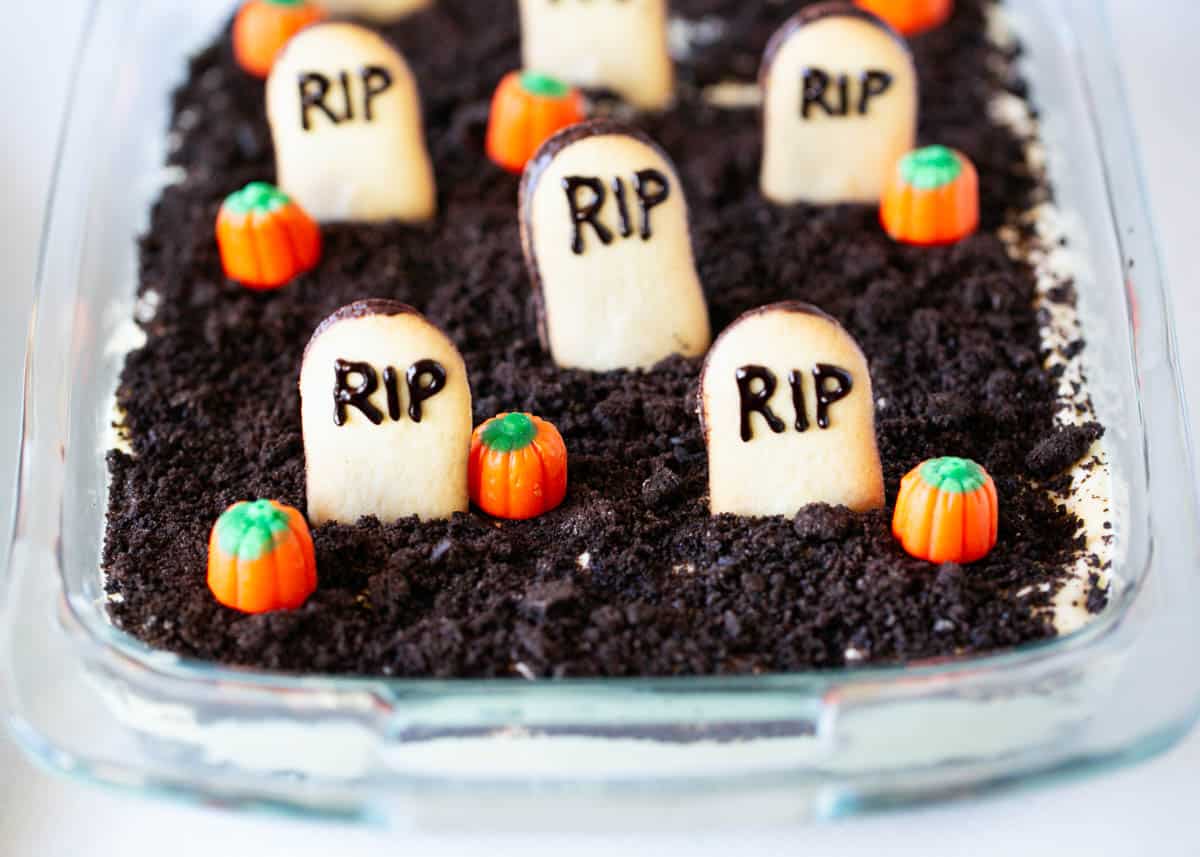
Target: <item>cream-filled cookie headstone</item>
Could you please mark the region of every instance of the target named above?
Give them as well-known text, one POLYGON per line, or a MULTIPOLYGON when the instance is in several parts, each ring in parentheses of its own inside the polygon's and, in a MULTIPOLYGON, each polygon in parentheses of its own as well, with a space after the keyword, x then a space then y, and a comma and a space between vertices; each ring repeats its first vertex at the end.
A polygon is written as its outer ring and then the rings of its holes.
POLYGON ((366 18, 378 21, 392 21, 429 7, 435 0, 321 0, 321 7, 330 15, 346 15, 366 18))
POLYGON ((424 138, 420 101, 415 80, 404 58, 377 33, 351 23, 337 22, 312 25, 290 40, 274 65, 267 83, 267 108, 275 149, 279 185, 319 221, 397 219, 409 222, 426 221, 435 214, 436 199, 433 169, 424 138))
POLYGON ((861 511, 883 506, 883 480, 874 427, 874 405, 867 362, 858 345, 835 320, 808 304, 789 301, 746 312, 719 336, 709 353, 701 376, 701 418, 708 451, 711 512, 748 516, 791 515, 810 503, 822 502, 861 511))
POLYGON ((848 3, 832 2, 806 8, 783 26, 768 44, 759 80, 763 91, 764 148, 761 181, 763 195, 777 204, 879 203, 895 163, 915 145, 918 102, 917 74, 906 42, 879 18, 848 3))
POLYGON ((668 45, 668 0, 520 0, 523 64, 525 68, 556 77, 576 86, 611 89, 635 107, 646 110, 662 110, 673 101, 674 73, 668 45))
POLYGON ((468 462, 472 425, 471 395, 464 361, 450 339, 409 306, 390 300, 365 300, 343 307, 320 324, 306 348, 299 380, 303 436, 306 461, 308 519, 315 525, 330 521, 352 523, 369 514, 387 522, 414 515, 424 519, 444 518, 468 508, 468 462))
POLYGON ((559 366, 599 371, 623 368, 647 368, 672 354, 703 355, 711 339, 707 308, 697 273, 689 234, 687 205, 677 172, 665 153, 641 132, 610 121, 594 121, 570 127, 549 140, 528 163, 519 195, 522 243, 533 282, 542 340, 559 366))

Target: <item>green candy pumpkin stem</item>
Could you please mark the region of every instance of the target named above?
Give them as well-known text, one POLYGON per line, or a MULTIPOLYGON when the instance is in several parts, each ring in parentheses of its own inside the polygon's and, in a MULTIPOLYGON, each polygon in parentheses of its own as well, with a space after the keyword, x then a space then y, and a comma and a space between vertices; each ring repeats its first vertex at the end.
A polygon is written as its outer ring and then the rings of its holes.
POLYGON ((251 182, 242 189, 231 194, 225 199, 224 205, 232 212, 238 214, 262 213, 276 211, 292 203, 289 196, 270 183, 264 182, 251 182))
POLYGON ((484 427, 481 436, 483 443, 490 449, 502 452, 510 452, 523 449, 532 444, 537 434, 537 429, 528 415, 521 413, 511 413, 501 417, 494 419, 484 427))
POLYGON ((951 184, 958 179, 963 169, 959 157, 953 150, 941 145, 933 145, 910 152, 901 161, 900 168, 902 177, 905 183, 918 190, 934 190, 951 184))
POLYGON ((986 483, 986 474, 978 464, 968 459, 953 457, 942 457, 927 461, 920 467, 920 477, 927 484, 942 491, 952 493, 973 493, 986 483))
POLYGON ((257 559, 272 548, 277 533, 288 530, 289 526, 287 515, 268 500, 262 499, 257 501, 237 503, 220 516, 217 523, 217 538, 220 549, 227 555, 250 560, 257 559))
POLYGON ((533 71, 524 71, 520 78, 522 88, 531 95, 549 98, 561 98, 570 93, 570 87, 558 79, 542 73, 533 71))

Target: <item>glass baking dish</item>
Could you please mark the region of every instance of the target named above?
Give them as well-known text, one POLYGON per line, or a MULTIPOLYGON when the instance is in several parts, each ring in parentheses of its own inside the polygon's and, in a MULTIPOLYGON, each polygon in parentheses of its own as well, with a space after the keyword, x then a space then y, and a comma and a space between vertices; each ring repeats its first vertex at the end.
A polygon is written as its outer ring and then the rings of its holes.
POLYGON ((103 453, 122 350, 109 345, 134 312, 135 237, 162 182, 170 91, 185 70, 185 58, 224 22, 229 3, 97 0, 79 58, 45 233, 28 356, 17 520, 0 618, 2 712, 16 741, 49 768, 100 783, 244 807, 270 808, 404 824, 575 826, 616 814, 625 826, 672 826, 833 816, 1099 770, 1159 752, 1189 730, 1200 704, 1200 673, 1186 666, 1200 643, 1200 584, 1189 449, 1172 326, 1106 20, 1095 0, 1009 0, 1010 17, 1025 47, 1023 71, 1033 85, 1052 179, 1082 265, 1077 278, 1090 388, 1103 423, 1114 480, 1115 573, 1123 582, 1103 616, 1075 634, 983 658, 889 667, 731 678, 538 682, 430 681, 296 677, 230 669, 154 651, 108 624, 99 569, 106 490, 103 453))

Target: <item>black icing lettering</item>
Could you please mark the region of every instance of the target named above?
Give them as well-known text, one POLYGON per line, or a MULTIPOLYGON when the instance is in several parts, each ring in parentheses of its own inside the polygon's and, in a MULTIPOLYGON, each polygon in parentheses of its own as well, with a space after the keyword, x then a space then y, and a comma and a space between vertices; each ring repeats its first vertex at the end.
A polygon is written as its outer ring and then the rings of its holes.
POLYGON ((421 422, 422 416, 422 404, 437 394, 445 388, 447 380, 447 374, 445 369, 440 363, 427 359, 415 362, 408 370, 406 376, 409 398, 409 404, 408 413, 414 422, 421 422), (424 377, 429 377, 429 383, 423 386, 420 381, 424 377))
POLYGON ((883 95, 890 89, 893 79, 892 75, 885 71, 872 69, 864 72, 861 76, 861 93, 857 112, 862 116, 868 113, 870 103, 873 98, 883 95))
MULTIPOLYGON (((351 72, 340 71, 336 83, 342 93, 341 113, 336 112, 327 101, 334 83, 328 76, 315 72, 306 72, 299 76, 299 90, 301 105, 301 126, 304 131, 312 130, 313 124, 310 112, 315 109, 321 112, 335 125, 355 119, 354 95, 351 72)), ((359 73, 363 88, 362 113, 365 121, 373 121, 375 113, 373 105, 374 100, 392 87, 394 81, 391 72, 382 66, 369 65, 363 67, 359 73)))
POLYGON ((624 182, 620 177, 614 177, 612 185, 613 190, 618 206, 618 216, 619 220, 620 234, 623 238, 627 238, 631 236, 633 231, 629 214, 628 204, 624 182))
POLYGON ((814 106, 818 107, 824 111, 827 115, 834 116, 840 115, 835 107, 828 103, 826 96, 831 80, 829 75, 824 71, 818 68, 809 67, 804 69, 803 76, 801 114, 803 119, 808 119, 814 106))
POLYGON ((843 116, 849 115, 850 107, 850 79, 848 75, 844 74, 838 76, 838 85, 840 101, 838 111, 838 115, 843 116))
POLYGON ((806 404, 804 394, 804 374, 794 370, 788 374, 788 379, 792 392, 793 405, 796 418, 794 425, 796 430, 801 433, 805 432, 809 427, 806 404))
POLYGON ((385 67, 370 65, 364 67, 361 72, 361 77, 364 89, 364 117, 367 122, 372 121, 374 117, 372 103, 374 99, 391 88, 393 81, 392 75, 385 67))
POLYGON ((652 235, 650 213, 653 208, 667 201, 670 195, 670 183, 666 176, 660 171, 656 169, 644 169, 635 173, 634 184, 634 189, 639 201, 641 212, 640 234, 643 240, 648 240, 652 235))
POLYGON ((370 397, 378 387, 378 377, 374 368, 365 362, 353 362, 337 359, 335 363, 335 381, 333 395, 335 404, 334 423, 338 426, 344 425, 347 417, 346 412, 347 405, 355 407, 373 424, 378 425, 383 421, 383 413, 370 401, 370 397), (350 385, 351 375, 359 375, 358 384, 350 385))
POLYGON ((853 114, 866 115, 873 100, 885 94, 892 86, 893 76, 885 71, 872 68, 859 74, 859 97, 856 105, 851 95, 851 77, 842 73, 835 78, 821 68, 809 67, 803 70, 801 113, 803 119, 808 119, 814 110, 819 109, 829 116, 842 117, 853 114))
POLYGON ((851 374, 845 370, 838 367, 826 364, 817 364, 813 370, 816 385, 817 405, 817 424, 822 430, 830 427, 829 410, 831 405, 843 399, 850 394, 853 389, 853 380, 851 374), (826 382, 835 381, 835 386, 831 389, 826 382))
POLYGON ((740 431, 743 442, 749 442, 753 437, 751 415, 756 412, 763 417, 772 431, 778 434, 785 431, 785 423, 771 411, 768 403, 776 388, 776 378, 770 370, 760 365, 748 365, 737 369, 736 378, 739 393, 740 415, 740 431), (761 382, 761 387, 755 391, 754 386, 755 381, 761 382))
POLYGON ((399 386, 399 376, 395 369, 389 366, 383 371, 383 380, 386 392, 389 417, 394 421, 400 421, 402 414, 399 386))
POLYGON ((325 100, 331 85, 330 80, 322 74, 314 72, 307 72, 300 75, 298 83, 301 107, 301 126, 304 131, 311 131, 312 125, 309 116, 309 111, 314 108, 319 109, 334 125, 338 124, 342 120, 326 105, 325 100))
POLYGON ((583 255, 585 248, 583 229, 585 224, 592 226, 602 243, 606 245, 613 241, 613 233, 599 221, 598 216, 606 198, 606 190, 600 179, 572 176, 563 178, 563 187, 567 197, 574 229, 572 249, 576 255, 583 255), (581 205, 579 199, 579 191, 585 188, 592 191, 592 200, 585 205, 581 205))
POLYGON ((345 71, 339 72, 339 80, 343 94, 344 111, 343 112, 342 121, 349 121, 354 118, 353 103, 350 88, 350 79, 349 74, 345 71))

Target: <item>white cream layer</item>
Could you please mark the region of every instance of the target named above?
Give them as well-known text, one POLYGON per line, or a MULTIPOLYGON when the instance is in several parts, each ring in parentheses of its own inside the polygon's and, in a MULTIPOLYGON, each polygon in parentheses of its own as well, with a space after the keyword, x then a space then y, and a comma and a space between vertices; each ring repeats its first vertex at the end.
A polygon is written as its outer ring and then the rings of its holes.
MULTIPOLYGON (((1048 355, 1046 367, 1062 371, 1058 378, 1059 407, 1055 418, 1060 425, 1078 425, 1096 419, 1094 404, 1088 391, 1082 353, 1068 348, 1083 337, 1076 305, 1055 301, 1051 296, 1056 289, 1071 285, 1087 263, 1074 252, 1069 218, 1052 202, 1044 201, 1024 212, 1014 212, 1000 235, 1013 259, 1031 264, 1038 278, 1035 305, 1045 319, 1040 331, 1048 355), (1033 226, 1033 238, 1021 238, 1033 226)), ((1053 605, 1055 626, 1061 635, 1077 630, 1096 616, 1086 608, 1093 574, 1098 575, 1098 585, 1109 588, 1110 599, 1116 596, 1122 582, 1111 573, 1114 540, 1114 486, 1111 466, 1102 441, 1097 441, 1072 471, 1069 491, 1055 497, 1080 520, 1085 543, 1082 556, 1075 563, 1072 575, 1055 594, 1053 605)), ((1010 93, 997 94, 990 107, 991 119, 1007 126, 1024 141, 1027 166, 1047 188, 1051 184, 1046 172, 1046 153, 1035 116, 1028 101, 1010 93)), ((1007 10, 998 2, 989 8, 989 37, 998 46, 1010 51, 1017 44, 1007 10)))

